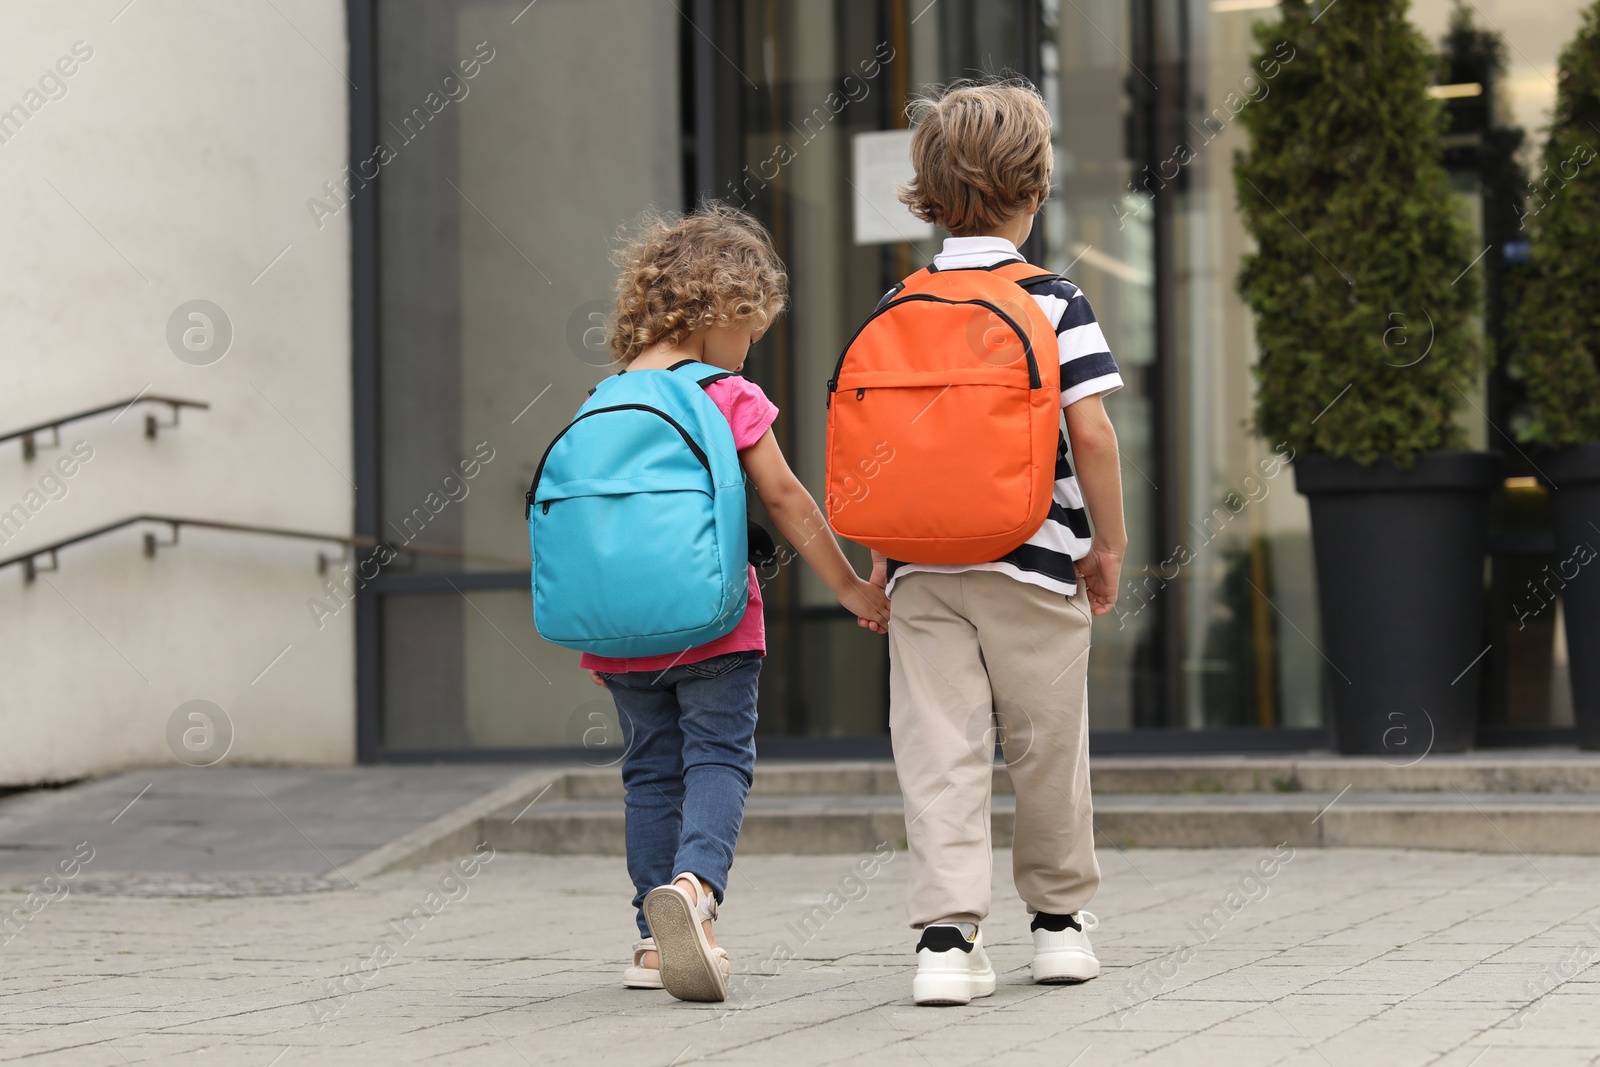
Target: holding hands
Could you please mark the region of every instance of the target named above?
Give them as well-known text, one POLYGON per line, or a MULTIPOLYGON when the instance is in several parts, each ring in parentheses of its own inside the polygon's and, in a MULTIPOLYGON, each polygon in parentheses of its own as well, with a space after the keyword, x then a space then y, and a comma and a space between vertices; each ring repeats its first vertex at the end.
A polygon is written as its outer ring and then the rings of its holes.
POLYGON ((852 574, 849 582, 844 589, 836 591, 841 604, 858 616, 858 625, 881 634, 887 633, 890 610, 890 602, 884 591, 875 566, 873 580, 864 580, 852 574))

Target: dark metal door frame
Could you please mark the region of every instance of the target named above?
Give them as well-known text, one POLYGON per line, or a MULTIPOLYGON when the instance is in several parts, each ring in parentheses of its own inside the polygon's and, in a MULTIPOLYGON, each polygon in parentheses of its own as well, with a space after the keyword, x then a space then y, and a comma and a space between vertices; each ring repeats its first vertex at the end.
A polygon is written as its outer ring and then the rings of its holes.
MULTIPOLYGON (((352 374, 355 493, 354 530, 357 536, 379 537, 379 413, 377 379, 377 182, 373 182, 369 194, 351 199, 352 299, 352 374)), ((376 138, 377 112, 375 0, 348 0, 349 75, 352 86, 349 117, 351 163, 365 158, 376 138)), ((357 760, 364 764, 379 759, 381 656, 377 591, 370 582, 356 593, 356 694, 357 760)), ((370 551, 355 554, 358 566, 371 557, 370 551)))

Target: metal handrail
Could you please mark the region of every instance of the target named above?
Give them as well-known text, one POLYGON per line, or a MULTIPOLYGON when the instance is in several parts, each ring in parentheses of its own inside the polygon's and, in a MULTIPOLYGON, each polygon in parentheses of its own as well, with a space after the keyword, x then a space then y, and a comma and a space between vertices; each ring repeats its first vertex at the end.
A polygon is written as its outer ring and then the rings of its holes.
POLYGON ((205 402, 159 395, 146 395, 142 393, 134 397, 78 412, 0 435, 0 444, 20 438, 22 442, 22 458, 31 461, 38 454, 34 435, 47 430, 54 432, 51 446, 60 446, 60 428, 69 423, 89 418, 119 409, 124 411, 140 403, 166 404, 172 409, 172 423, 159 423, 155 415, 147 414, 145 422, 145 437, 154 440, 160 428, 177 426, 181 409, 187 407, 205 410, 211 406, 205 402))
MULTIPOLYGON (((146 532, 144 536, 144 555, 154 557, 157 548, 177 544, 179 530, 182 526, 284 537, 343 545, 346 549, 388 547, 395 552, 451 558, 467 561, 493 563, 517 569, 526 568, 526 562, 472 555, 448 547, 407 542, 399 545, 370 537, 329 534, 252 524, 151 514, 142 514, 119 520, 0 561, 0 569, 19 564, 23 567, 25 582, 32 583, 40 571, 58 570, 58 550, 140 523, 161 523, 171 528, 172 541, 158 541, 154 533, 146 532), (35 560, 48 555, 51 561, 49 567, 40 567, 35 560)), ((318 571, 325 574, 330 559, 318 552, 318 571)))

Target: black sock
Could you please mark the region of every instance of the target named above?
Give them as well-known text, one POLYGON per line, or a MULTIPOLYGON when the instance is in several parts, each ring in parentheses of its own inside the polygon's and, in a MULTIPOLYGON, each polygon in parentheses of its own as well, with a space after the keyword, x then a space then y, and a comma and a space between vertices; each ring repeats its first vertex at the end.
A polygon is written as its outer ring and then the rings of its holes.
POLYGON ((1054 932, 1059 932, 1069 928, 1081 931, 1082 927, 1078 920, 1072 915, 1060 915, 1042 912, 1037 912, 1030 925, 1030 931, 1036 931, 1042 929, 1054 932))

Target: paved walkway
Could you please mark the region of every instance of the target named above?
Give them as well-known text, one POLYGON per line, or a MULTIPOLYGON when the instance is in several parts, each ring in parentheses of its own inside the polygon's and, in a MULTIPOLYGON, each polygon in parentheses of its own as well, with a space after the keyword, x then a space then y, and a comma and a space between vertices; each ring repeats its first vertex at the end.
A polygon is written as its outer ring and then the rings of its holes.
POLYGON ((0 798, 0 887, 31 887, 82 842, 94 855, 74 881, 74 889, 126 893, 141 885, 146 892, 289 892, 343 884, 333 870, 530 771, 531 766, 482 764, 308 768, 168 768, 131 771, 58 789, 33 790, 0 798))
MULTIPOLYGON (((265 897, 166 899, 77 892, 67 880, 0 941, 0 1061, 71 1065, 174 1064, 644 1064, 1020 1064, 1300 1065, 1318 1067, 1600 1064, 1600 930, 1600 858, 1306 849, 1273 863, 1271 850, 1141 850, 1101 855, 1106 878, 1095 904, 1103 977, 1080 987, 1033 987, 1025 976, 1030 954, 1023 908, 1009 895, 1009 853, 997 853, 996 913, 985 928, 1001 980, 996 995, 969 1008, 917 1009, 908 999, 912 938, 903 925, 904 856, 885 848, 880 855, 754 856, 740 861, 718 934, 744 976, 728 1005, 684 1005, 659 992, 625 991, 617 981, 632 934, 628 887, 621 859, 501 854, 453 869, 442 863, 367 879, 358 888, 265 897)), ((27 898, 0 893, 8 911, 27 898)))

